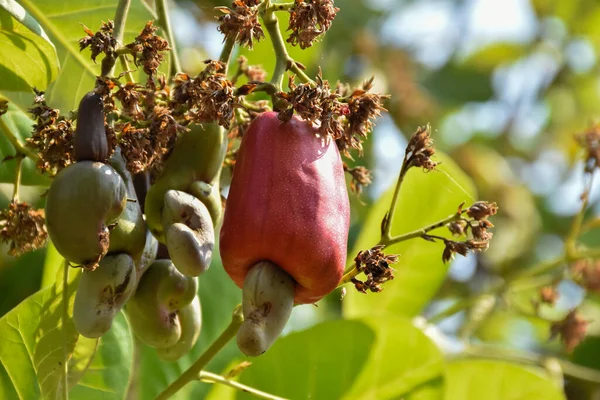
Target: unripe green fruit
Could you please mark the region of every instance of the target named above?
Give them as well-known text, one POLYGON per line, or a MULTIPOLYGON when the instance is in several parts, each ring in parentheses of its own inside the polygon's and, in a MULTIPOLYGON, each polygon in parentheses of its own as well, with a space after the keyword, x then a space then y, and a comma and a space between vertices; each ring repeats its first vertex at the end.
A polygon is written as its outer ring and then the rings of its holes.
POLYGON ((180 340, 182 333, 182 327, 177 312, 191 303, 196 295, 197 289, 197 280, 183 275, 176 269, 170 260, 157 260, 149 268, 142 277, 134 295, 127 304, 127 311, 132 328, 137 337, 147 345, 158 348, 165 348, 173 346, 180 340))
POLYGON ((125 209, 127 201, 127 189, 120 175, 111 167, 99 162, 83 161, 71 165, 60 171, 53 181, 47 194, 45 210, 48 232, 53 243, 60 254, 67 260, 73 263, 93 266, 107 253, 109 246, 109 231, 107 225, 115 220, 125 209))
POLYGON ((187 276, 198 276, 210 267, 214 245, 214 229, 209 211, 201 201, 187 193, 170 189, 165 195, 162 221, 165 228, 166 243, 171 259, 179 271, 187 276))
POLYGON ((157 354, 163 359, 167 361, 175 361, 189 352, 196 342, 200 334, 202 323, 202 316, 199 298, 196 296, 192 302, 182 309, 176 312, 181 328, 181 334, 180 338, 176 344, 170 347, 161 349, 157 349, 157 354))
POLYGON ((295 281, 284 271, 276 265, 267 261, 262 261, 255 264, 248 272, 244 280, 242 305, 244 320, 237 334, 237 343, 240 351, 249 356, 258 356, 268 350, 282 332, 291 314, 294 305, 295 281))
POLYGON ((84 270, 79 282, 74 305, 73 320, 77 331, 84 336, 90 338, 96 338, 105 334, 110 328, 114 318, 134 292, 137 280, 135 266, 132 258, 127 254, 107 255, 94 271, 84 270))
POLYGON ((76 129, 74 135, 74 156, 77 161, 105 161, 108 157, 109 148, 104 123, 104 112, 102 99, 100 95, 92 91, 84 95, 79 104, 76 129))
POLYGON ((146 226, 141 209, 141 205, 138 201, 131 173, 126 169, 126 165, 121 153, 120 148, 117 148, 111 157, 109 163, 117 172, 121 177, 126 187, 128 200, 124 210, 116 220, 114 221, 116 225, 111 229, 109 253, 118 252, 124 252, 131 255, 134 259, 138 257, 143 250, 146 239, 146 226))
POLYGON ((160 242, 165 242, 165 233, 162 221, 162 216, 165 193, 170 190, 177 190, 191 193, 202 201, 210 212, 214 225, 217 225, 221 217, 222 208, 218 186, 221 167, 227 150, 227 140, 224 129, 215 124, 209 124, 197 125, 190 125, 190 131, 182 134, 178 139, 173 151, 165 163, 162 174, 153 184, 147 194, 145 202, 145 210, 146 220, 150 230, 160 242), (210 191, 202 195, 193 191, 192 186, 199 184, 210 191))

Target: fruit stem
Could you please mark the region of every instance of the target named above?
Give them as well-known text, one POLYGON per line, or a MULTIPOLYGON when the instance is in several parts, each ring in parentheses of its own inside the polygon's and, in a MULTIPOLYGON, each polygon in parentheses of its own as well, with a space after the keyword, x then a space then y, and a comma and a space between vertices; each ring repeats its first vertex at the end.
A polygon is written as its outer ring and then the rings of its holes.
POLYGON ((273 12, 278 11, 288 11, 295 7, 296 2, 289 2, 287 3, 280 3, 272 4, 268 7, 267 11, 273 12))
POLYGON ((462 213, 466 212, 466 210, 451 215, 444 219, 423 228, 417 229, 417 230, 400 235, 394 237, 382 238, 379 243, 387 246, 391 245, 414 238, 421 237, 427 233, 433 230, 443 227, 447 224, 462 219, 462 213))
POLYGON ((225 69, 223 73, 227 74, 228 69, 232 52, 235 45, 235 38, 228 37, 225 41, 225 42, 220 55, 219 60, 225 64, 225 69))
POLYGON ((284 398, 280 397, 267 393, 246 385, 240 383, 226 378, 220 375, 205 371, 201 371, 198 378, 200 381, 208 383, 219 383, 240 390, 244 392, 249 393, 259 398, 274 400, 285 400, 284 398))
POLYGON ((402 165, 395 188, 391 204, 388 212, 385 218, 382 228, 381 243, 387 243, 392 240, 391 233, 391 228, 396 208, 399 198, 400 190, 407 172, 409 170, 410 166, 407 160, 407 155, 405 154, 402 165))
POLYGON ((279 21, 274 11, 281 10, 278 6, 282 6, 286 3, 272 5, 270 0, 267 0, 261 4, 261 13, 264 25, 270 37, 276 57, 276 63, 274 72, 270 82, 276 87, 278 92, 282 90, 283 79, 285 71, 289 69, 305 83, 315 83, 302 70, 299 66, 289 55, 279 28, 279 21))
MULTIPOLYGON (((114 22, 114 37, 118 45, 122 43, 128 13, 130 8, 131 0, 119 0, 115 13, 114 22)), ((116 54, 107 55, 103 59, 102 63, 101 76, 113 76, 116 60, 116 54)))
POLYGON ((168 42, 171 49, 171 56, 170 75, 173 76, 179 72, 182 72, 180 61, 177 52, 177 48, 174 36, 172 31, 170 22, 169 17, 169 13, 168 6, 166 0, 155 0, 155 7, 158 18, 157 24, 163 29, 166 36, 168 42))
POLYGON ((154 400, 164 400, 168 399, 188 383, 194 380, 197 380, 199 375, 202 370, 215 356, 236 334, 243 321, 243 316, 240 304, 233 311, 231 322, 221 334, 213 343, 196 361, 162 392, 154 400))

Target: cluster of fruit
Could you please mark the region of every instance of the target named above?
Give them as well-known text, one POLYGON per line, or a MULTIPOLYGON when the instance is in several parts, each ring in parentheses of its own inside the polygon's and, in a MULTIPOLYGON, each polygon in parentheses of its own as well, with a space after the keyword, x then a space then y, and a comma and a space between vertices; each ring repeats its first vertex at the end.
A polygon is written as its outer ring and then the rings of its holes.
MULTIPOLYGON (((201 314, 197 279, 210 265, 215 242, 215 229, 221 221, 222 211, 219 181, 227 146, 225 130, 216 124, 190 125, 188 132, 180 134, 160 173, 148 189, 137 192, 118 146, 110 155, 101 96, 91 91, 80 102, 74 141, 75 163, 61 170, 52 183, 47 196, 46 209, 48 232, 55 247, 68 262, 84 267, 74 304, 74 322, 79 332, 86 337, 100 337, 110 329, 114 317, 124 306, 134 332, 141 341, 155 348, 163 359, 175 360, 188 352, 200 334, 201 314), (158 241, 168 249, 168 259, 156 259, 158 241)), ((264 112, 256 117, 243 135, 227 200, 220 236, 220 250, 224 267, 235 283, 243 289, 243 323, 238 333, 238 346, 245 354, 255 356, 267 350, 281 333, 295 304, 315 303, 338 285, 344 271, 349 220, 349 204, 342 162, 335 142, 319 136, 316 127, 296 116, 285 122, 279 121, 277 112, 264 112)))

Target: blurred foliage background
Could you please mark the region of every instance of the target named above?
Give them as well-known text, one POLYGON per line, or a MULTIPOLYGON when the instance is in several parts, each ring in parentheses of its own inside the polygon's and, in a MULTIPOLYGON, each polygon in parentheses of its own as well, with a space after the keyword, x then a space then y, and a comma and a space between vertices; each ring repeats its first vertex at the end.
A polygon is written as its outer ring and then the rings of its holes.
MULTIPOLYGON (((573 136, 591 126, 600 114, 600 87, 598 55, 600 48, 600 5, 594 0, 337 0, 336 5, 341 9, 325 39, 306 51, 291 48, 291 55, 306 66, 308 75, 314 76, 320 67, 326 80, 357 84, 374 75, 376 92, 389 93, 388 112, 379 122, 356 165, 364 165, 373 171, 374 183, 358 198, 352 196, 353 210, 350 248, 360 249, 370 217, 395 182, 408 136, 420 125, 431 123, 436 148, 450 156, 442 165, 450 175, 428 177, 435 190, 425 202, 418 188, 404 187, 408 215, 400 215, 398 224, 418 227, 453 213, 463 197, 445 186, 452 175, 471 202, 477 199, 497 202, 501 212, 493 218, 495 235, 488 252, 455 259, 447 270, 441 263, 442 245, 427 244, 420 259, 409 246, 398 251, 422 274, 417 282, 437 282, 428 286, 435 298, 411 303, 415 282, 402 275, 400 263, 398 281, 388 283, 384 292, 400 291, 400 282, 407 300, 396 305, 399 314, 411 317, 423 312, 426 317, 457 301, 474 298, 512 273, 561 255, 571 220, 579 210, 584 185, 582 153, 573 136), (446 203, 437 205, 437 198, 446 196, 446 203), (435 266, 424 262, 435 258, 435 266)), ((591 322, 586 340, 571 354, 565 353, 557 340, 549 341, 550 323, 529 313, 538 288, 520 290, 490 302, 487 297, 473 302, 474 306, 440 322, 433 336, 445 351, 459 345, 461 338, 549 356, 555 355, 594 369, 600 369, 600 303, 570 279, 558 278, 559 301, 554 308, 544 310, 546 317, 559 316, 577 306, 591 322)), ((203 60, 218 57, 223 39, 216 29, 215 6, 229 6, 229 0, 176 1, 172 8, 173 25, 184 70, 193 76, 203 68, 203 60)), ((9 258, 4 248, 0 262, 0 316, 41 287, 44 250, 17 259, 9 258)), ((204 329, 209 331, 195 350, 195 355, 213 339, 227 321, 223 318, 236 303, 239 293, 226 279, 216 260, 199 292, 221 297, 203 296, 204 329)), ((339 290, 318 308, 298 307, 286 332, 300 330, 329 319, 345 316, 364 316, 353 304, 367 300, 352 292, 341 302, 339 290)), ((153 380, 154 387, 138 387, 142 399, 155 393, 193 359, 193 355, 169 371, 156 360, 144 363, 140 376, 163 376, 153 380)), ((573 399, 600 398, 600 384, 567 377, 566 394, 573 399)), ((254 51, 240 51, 251 63, 272 71, 274 60, 269 41, 256 44, 254 51)), ((599 182, 594 181, 588 218, 600 216, 599 182)), ((84 15, 91 28, 112 17, 110 12, 97 10, 84 15)), ((43 190, 33 186, 24 190, 22 197, 38 204, 43 190)), ((212 368, 224 371, 235 349, 229 347, 228 351, 212 368)), ((600 246, 600 236, 593 229, 582 238, 589 246, 600 246)), ((2 206, 8 204, 13 185, 1 184, 2 206)), ((378 294, 370 294, 375 308, 379 301, 378 294)), ((375 215, 375 227, 382 215, 375 215)))

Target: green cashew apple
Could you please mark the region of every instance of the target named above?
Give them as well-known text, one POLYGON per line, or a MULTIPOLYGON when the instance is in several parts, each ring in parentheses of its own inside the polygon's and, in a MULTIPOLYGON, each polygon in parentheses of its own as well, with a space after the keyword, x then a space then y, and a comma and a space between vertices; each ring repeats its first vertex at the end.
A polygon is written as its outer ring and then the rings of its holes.
POLYGON ((74 304, 73 321, 78 332, 87 338, 96 338, 105 334, 110 328, 114 318, 134 292, 137 281, 136 276, 136 270, 133 259, 128 254, 118 254, 105 256, 94 271, 84 270, 79 282, 74 304))
POLYGON ((221 168, 227 150, 227 137, 224 129, 215 124, 207 124, 199 125, 195 124, 190 126, 190 131, 182 134, 178 139, 173 151, 165 163, 162 174, 153 184, 147 194, 145 202, 145 210, 146 220, 150 230, 163 244, 166 240, 162 217, 165 195, 168 190, 175 190, 187 192, 199 198, 206 206, 209 211, 215 227, 220 220, 222 211, 221 206, 220 192, 218 187, 221 168))
POLYGON ((255 264, 248 272, 244 280, 242 306, 244 320, 237 334, 237 343, 240 351, 249 356, 257 356, 262 354, 273 344, 284 328, 291 314, 294 304, 294 296, 296 283, 292 277, 276 265, 268 261, 262 261, 255 264))
POLYGON ((196 342, 200 334, 202 323, 201 305, 198 297, 196 296, 192 302, 182 309, 177 311, 176 313, 181 325, 181 334, 180 338, 176 344, 170 347, 157 349, 157 353, 164 361, 175 361, 177 360, 189 352, 196 342))
POLYGON ((69 262, 79 264, 93 269, 108 250, 110 242, 108 226, 118 218, 126 207, 127 199, 127 188, 122 178, 111 166, 99 162, 83 161, 71 165, 59 172, 50 186, 47 196, 45 210, 48 232, 53 243, 60 254, 69 262))
POLYGON ((197 288, 197 279, 183 275, 176 269, 170 260, 157 260, 149 267, 140 280, 134 296, 129 301, 126 308, 133 331, 140 340, 151 347, 160 348, 172 347, 181 339, 183 328, 177 312, 190 304, 196 296, 197 288))
POLYGON ((165 231, 166 244, 172 261, 180 272, 187 276, 198 276, 210 267, 214 245, 214 228, 209 211, 203 203, 192 195, 181 191, 170 190, 165 193, 163 213, 163 224, 165 231))

